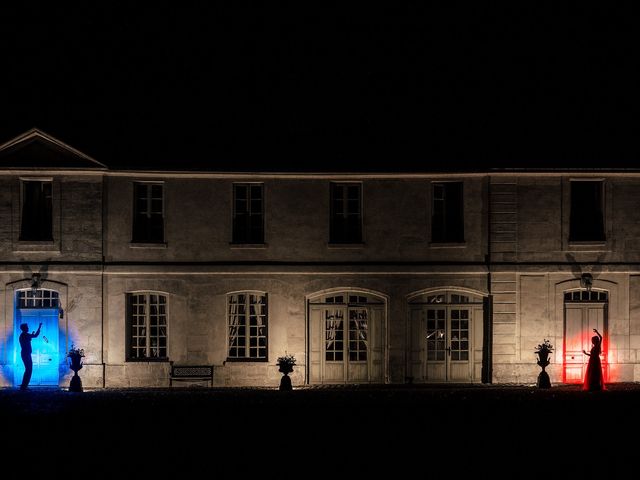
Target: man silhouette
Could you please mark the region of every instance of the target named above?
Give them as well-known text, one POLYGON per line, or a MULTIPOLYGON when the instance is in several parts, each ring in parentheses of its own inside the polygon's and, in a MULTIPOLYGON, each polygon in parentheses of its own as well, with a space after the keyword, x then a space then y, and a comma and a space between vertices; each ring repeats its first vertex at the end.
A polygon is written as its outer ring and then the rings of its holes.
POLYGON ((30 333, 28 331, 29 329, 28 324, 24 323, 19 326, 22 331, 19 337, 19 340, 21 348, 21 357, 25 366, 25 370, 20 388, 22 390, 26 390, 29 384, 32 374, 33 364, 31 355, 32 351, 31 342, 32 338, 38 337, 41 329, 42 323, 39 324, 37 331, 30 333))

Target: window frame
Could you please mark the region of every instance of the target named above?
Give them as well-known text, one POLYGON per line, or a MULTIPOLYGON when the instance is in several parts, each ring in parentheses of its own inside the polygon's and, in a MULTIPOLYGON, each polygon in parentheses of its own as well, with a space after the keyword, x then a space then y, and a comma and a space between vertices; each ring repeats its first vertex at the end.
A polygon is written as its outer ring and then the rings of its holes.
MULTIPOLYGON (((247 290, 231 292, 226 294, 226 361, 231 362, 269 362, 269 296, 265 291, 247 290), (231 297, 240 295, 245 295, 244 308, 245 306, 245 322, 243 326, 246 330, 244 348, 246 353, 251 354, 251 340, 249 319, 250 315, 250 299, 251 295, 264 297, 264 334, 256 336, 255 338, 265 337, 265 357, 257 357, 245 356, 243 357, 231 356, 231 348, 239 348, 239 346, 232 347, 231 342, 231 328, 233 327, 231 319, 231 297)), ((258 351, 262 347, 255 345, 258 351)))
POLYGON ((607 241, 606 222, 606 204, 605 183, 604 179, 579 179, 581 180, 572 179, 569 183, 570 188, 569 195, 569 243, 603 243, 607 241), (587 183, 594 184, 598 184, 600 190, 599 194, 600 198, 600 205, 599 205, 601 216, 602 238, 572 238, 575 232, 573 232, 574 202, 574 185, 587 183))
POLYGON ((612 208, 613 200, 612 196, 613 190, 610 180, 604 177, 584 176, 566 176, 561 179, 562 189, 562 203, 561 208, 562 234, 562 249, 565 251, 579 251, 604 252, 612 250, 613 228, 613 213, 612 208), (603 182, 603 200, 604 204, 603 211, 604 233, 605 241, 580 241, 570 240, 571 193, 571 182, 579 182, 581 181, 598 181, 603 182))
POLYGON ((16 291, 15 302, 16 308, 23 309, 60 309, 60 296, 58 291, 47 288, 42 288, 30 289, 21 289, 16 291))
POLYGON ((231 221, 231 245, 255 245, 260 246, 265 245, 265 235, 266 225, 265 214, 266 210, 265 205, 265 186, 263 182, 233 182, 231 196, 232 196, 231 221), (238 231, 236 227, 237 223, 236 197, 237 187, 247 187, 247 213, 243 216, 247 216, 247 227, 249 232, 246 237, 246 241, 239 238, 238 231), (251 212, 251 187, 259 186, 261 191, 261 210, 259 215, 261 220, 261 235, 259 239, 255 238, 251 238, 251 219, 252 215, 256 216, 258 215, 251 212))
POLYGON ((20 184, 19 203, 20 207, 19 214, 19 218, 18 241, 25 243, 38 243, 42 242, 47 243, 52 243, 54 239, 54 187, 52 178, 20 178, 20 184), (49 210, 48 214, 49 228, 49 235, 41 238, 25 238, 24 233, 25 221, 24 223, 25 211, 25 203, 26 183, 40 184, 42 190, 43 185, 48 185, 50 190, 49 195, 49 210))
MULTIPOLYGON (((341 246, 360 245, 364 244, 364 190, 362 182, 344 181, 330 181, 329 204, 329 245, 341 246), (348 187, 359 187, 358 203, 359 209, 357 217, 358 217, 358 237, 353 239, 345 238, 337 238, 337 234, 338 226, 336 220, 338 218, 335 209, 334 193, 338 187, 344 188, 342 196, 343 207, 341 215, 345 218, 344 225, 348 227, 349 223, 345 220, 350 217, 346 209, 348 202, 348 187)), ((344 236, 349 238, 350 234, 344 236)))
POLYGON ((439 180, 430 182, 430 197, 429 240, 431 245, 441 245, 452 246, 465 244, 465 225, 464 180, 439 180), (461 225, 460 226, 461 237, 457 239, 446 239, 446 233, 447 213, 446 187, 444 188, 445 194, 443 200, 443 218, 442 222, 444 231, 443 239, 434 239, 434 225, 436 214, 436 186, 443 186, 447 184, 455 184, 460 184, 460 209, 459 216, 461 225))
POLYGON ((136 291, 126 292, 125 297, 125 358, 126 362, 169 362, 170 334, 169 330, 170 318, 170 311, 169 304, 170 296, 167 292, 145 290, 143 291, 136 291), (151 334, 150 313, 150 296, 155 295, 165 298, 165 311, 164 315, 165 319, 165 332, 166 343, 165 347, 166 352, 166 356, 160 357, 136 357, 132 355, 133 350, 132 339, 133 341, 132 327, 133 313, 131 309, 133 296, 139 296, 144 294, 146 303, 145 318, 146 340, 145 348, 148 355, 151 346, 150 343, 151 334))
POLYGON ((131 244, 136 245, 166 245, 166 224, 165 220, 166 202, 166 190, 164 181, 141 181, 135 180, 132 184, 132 217, 131 244), (153 186, 160 186, 162 189, 162 210, 160 214, 160 218, 162 223, 162 232, 160 240, 150 238, 149 232, 147 226, 147 234, 146 238, 136 238, 136 232, 143 229, 142 227, 136 228, 139 216, 138 205, 137 188, 144 185, 146 188, 146 200, 147 206, 145 214, 150 219, 154 214, 152 205, 153 199, 153 195, 152 190, 153 186))

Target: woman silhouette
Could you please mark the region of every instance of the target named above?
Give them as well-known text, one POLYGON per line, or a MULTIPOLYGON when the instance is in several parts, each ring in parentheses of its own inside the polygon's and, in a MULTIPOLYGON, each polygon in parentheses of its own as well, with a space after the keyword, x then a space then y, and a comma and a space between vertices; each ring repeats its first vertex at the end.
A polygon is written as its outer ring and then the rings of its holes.
POLYGON ((604 385, 600 358, 602 339, 602 335, 595 329, 592 330, 597 334, 592 337, 592 347, 590 353, 583 350, 583 354, 590 356, 588 363, 584 381, 583 390, 592 391, 599 391, 604 390, 604 385))

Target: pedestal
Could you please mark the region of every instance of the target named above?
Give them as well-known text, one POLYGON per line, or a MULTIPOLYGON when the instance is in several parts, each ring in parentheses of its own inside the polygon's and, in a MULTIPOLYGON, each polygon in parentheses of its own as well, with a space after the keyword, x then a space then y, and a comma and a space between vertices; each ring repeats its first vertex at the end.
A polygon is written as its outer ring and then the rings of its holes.
POLYGON ((547 372, 543 369, 540 373, 537 380, 537 387, 540 388, 551 388, 551 385, 550 378, 547 372))
POLYGON ((281 379, 280 385, 279 388, 280 391, 292 391, 292 385, 290 377, 285 373, 281 379))
POLYGON ((545 369, 550 363, 549 359, 548 359, 550 352, 549 350, 543 350, 537 353, 539 359, 537 363, 542 369, 537 379, 537 388, 551 388, 550 378, 548 374, 545 369))
POLYGON ((70 382, 69 391, 72 392, 83 392, 82 383, 80 378, 78 375, 77 371, 76 371, 70 382))

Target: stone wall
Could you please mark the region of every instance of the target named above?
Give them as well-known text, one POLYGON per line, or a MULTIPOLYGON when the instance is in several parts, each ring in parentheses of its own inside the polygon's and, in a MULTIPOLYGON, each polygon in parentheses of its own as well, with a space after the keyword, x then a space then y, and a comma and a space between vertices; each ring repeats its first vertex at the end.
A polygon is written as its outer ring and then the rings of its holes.
POLYGON ((431 245, 430 232, 431 182, 437 178, 407 179, 367 179, 362 182, 363 245, 338 246, 329 244, 330 186, 332 178, 277 178, 254 176, 240 176, 228 178, 177 178, 157 176, 141 176, 120 176, 107 178, 109 193, 108 197, 105 257, 107 261, 190 261, 207 262, 216 261, 250 263, 270 261, 285 262, 399 262, 456 260, 474 262, 483 261, 486 249, 485 208, 483 200, 485 181, 482 177, 464 177, 465 244, 448 247, 444 245, 431 245), (143 248, 131 244, 133 182, 138 180, 163 181, 165 196, 165 247, 143 248), (243 181, 263 181, 265 202, 265 245, 249 248, 230 244, 232 237, 232 183, 243 181))

